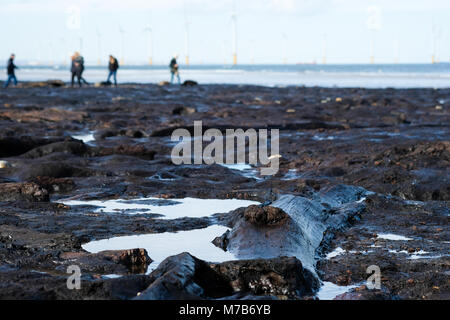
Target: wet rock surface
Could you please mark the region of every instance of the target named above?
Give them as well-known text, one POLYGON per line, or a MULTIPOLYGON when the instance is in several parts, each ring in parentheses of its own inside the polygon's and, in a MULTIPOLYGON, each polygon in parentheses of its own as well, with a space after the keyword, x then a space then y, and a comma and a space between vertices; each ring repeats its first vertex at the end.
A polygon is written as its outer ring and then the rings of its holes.
POLYGON ((25 83, 0 93, 0 161, 5 161, 0 168, 0 298, 25 299, 116 299, 149 298, 256 299, 261 298, 300 299, 315 295, 317 278, 339 285, 363 285, 368 277, 367 266, 380 266, 382 290, 375 291, 364 288, 339 295, 338 299, 449 299, 449 187, 448 170, 450 166, 449 103, 437 101, 450 101, 450 89, 362 89, 286 87, 276 88, 249 86, 197 85, 190 86, 124 85, 117 88, 102 87, 66 88, 60 81, 25 83), (228 128, 276 128, 280 130, 280 171, 274 176, 260 176, 258 166, 245 172, 217 165, 174 165, 169 158, 174 142, 169 139, 174 128, 185 128, 192 133, 195 120, 202 120, 204 129, 216 128, 223 132, 228 128), (117 255, 90 254, 81 248, 89 241, 121 236, 200 229, 218 223, 230 228, 229 233, 215 239, 215 244, 231 252, 240 253, 243 260, 220 263, 200 260, 188 254, 172 257, 149 275, 143 270, 153 254, 139 251, 123 264, 117 255), (92 200, 131 199, 151 196, 167 199, 186 197, 254 200, 264 204, 216 214, 211 217, 164 220, 157 211, 134 215, 125 212, 103 213, 90 206, 67 206, 60 203, 62 199, 92 200), (67 267, 72 260, 82 267, 82 290, 67 290, 67 267), (204 283, 199 273, 205 273, 210 283, 204 283), (92 134, 90 139, 72 138, 92 134), (164 283, 175 286, 164 290, 164 283), (105 278, 114 273, 120 278, 105 278))

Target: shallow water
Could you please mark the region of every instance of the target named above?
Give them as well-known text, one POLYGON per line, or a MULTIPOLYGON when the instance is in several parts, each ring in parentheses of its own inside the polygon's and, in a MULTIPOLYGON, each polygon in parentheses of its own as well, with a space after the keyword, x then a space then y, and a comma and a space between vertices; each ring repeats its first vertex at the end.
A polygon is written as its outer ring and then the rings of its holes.
POLYGON ((73 135, 72 134, 72 138, 79 140, 80 140, 84 143, 89 143, 93 141, 95 141, 94 133, 92 132, 88 132, 90 133, 84 133, 73 135))
POLYGON ((143 198, 127 200, 123 199, 101 200, 88 200, 84 201, 76 200, 60 200, 61 203, 71 206, 96 206, 95 212, 112 213, 145 214, 160 214, 164 216, 160 219, 175 219, 185 217, 197 218, 210 216, 215 213, 229 212, 238 208, 261 203, 247 200, 231 199, 199 199, 195 198, 173 199, 168 200, 151 197, 148 198, 143 198))
POLYGON ((153 270, 167 257, 187 252, 200 259, 211 262, 222 262, 236 259, 230 252, 226 252, 212 244, 212 240, 226 232, 229 228, 221 226, 214 225, 207 228, 173 233, 169 232, 164 233, 141 235, 116 237, 109 239, 94 241, 87 243, 82 246, 87 252, 95 253, 106 250, 121 250, 137 248, 143 248, 147 250, 148 254, 153 261, 149 267, 148 272, 153 270))
POLYGON ((413 240, 412 238, 408 238, 400 235, 390 234, 389 233, 383 234, 379 233, 377 237, 379 239, 389 240, 396 241, 408 241, 413 240))
POLYGON ((344 293, 348 292, 352 289, 358 287, 358 285, 343 286, 339 286, 331 282, 323 282, 322 286, 319 290, 316 295, 319 299, 320 300, 332 300, 337 296, 344 293))

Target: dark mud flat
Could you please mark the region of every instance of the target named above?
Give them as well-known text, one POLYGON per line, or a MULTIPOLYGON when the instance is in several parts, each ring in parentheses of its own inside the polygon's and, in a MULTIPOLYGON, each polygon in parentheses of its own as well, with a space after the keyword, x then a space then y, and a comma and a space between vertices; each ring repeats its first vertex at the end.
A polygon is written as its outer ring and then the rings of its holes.
POLYGON ((356 89, 203 85, 185 87, 146 85, 124 85, 118 88, 95 87, 72 89, 50 83, 28 83, 0 92, 0 299, 314 299, 323 284, 354 287, 338 295, 335 299, 449 299, 449 246, 450 89, 356 89), (169 157, 173 146, 170 136, 174 128, 191 129, 195 120, 202 120, 204 128, 280 128, 280 171, 274 176, 259 176, 257 167, 240 171, 218 165, 173 165, 169 157), (189 242, 183 253, 168 257, 151 272, 147 271, 155 258, 150 251, 137 247, 88 253, 82 247, 89 242, 116 237, 143 235, 204 229, 215 225, 227 226, 229 231, 211 238, 217 250, 225 250, 236 258, 229 261, 204 261, 189 253, 189 242), (189 216, 166 219, 156 209, 139 212, 129 209, 106 213, 88 201, 129 200, 138 206, 157 199, 237 199, 257 201, 262 204, 222 212, 218 206, 208 217, 189 216), (66 283, 70 265, 78 265, 82 273, 80 290, 68 290, 66 283), (381 290, 366 288, 367 267, 377 265, 381 272, 381 290), (64 205, 67 199, 88 202, 84 205, 64 205))

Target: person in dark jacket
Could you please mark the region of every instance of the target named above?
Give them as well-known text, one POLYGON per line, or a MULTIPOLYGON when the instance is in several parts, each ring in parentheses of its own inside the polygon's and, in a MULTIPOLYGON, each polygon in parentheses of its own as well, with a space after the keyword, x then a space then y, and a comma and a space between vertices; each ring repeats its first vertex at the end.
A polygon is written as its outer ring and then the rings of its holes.
POLYGON ((74 83, 75 77, 77 77, 77 81, 80 88, 82 86, 81 81, 81 67, 76 59, 77 57, 77 51, 75 54, 71 56, 71 86, 74 87, 74 83))
POLYGON ((117 76, 117 70, 119 69, 119 65, 118 61, 114 56, 110 55, 109 58, 109 66, 108 64, 109 74, 107 80, 108 83, 110 83, 110 79, 112 75, 114 80, 114 85, 117 86, 117 79, 116 74, 117 76))
POLYGON ((80 88, 82 86, 82 82, 86 84, 88 84, 88 83, 82 76, 82 74, 84 70, 84 59, 80 54, 79 52, 75 52, 75 54, 71 57, 72 61, 71 70, 72 75, 71 80, 71 84, 73 88, 74 84, 74 80, 76 76, 77 77, 77 81, 80 88))
POLYGON ((178 55, 176 53, 172 59, 169 66, 171 74, 171 84, 173 83, 174 77, 175 76, 177 77, 178 83, 179 84, 181 84, 181 82, 179 74, 179 66, 177 62, 178 55))
POLYGON ((15 69, 19 68, 14 64, 15 54, 11 54, 7 64, 7 79, 4 85, 4 89, 8 87, 10 82, 13 81, 15 86, 16 84, 17 86, 17 79, 15 75, 15 69))

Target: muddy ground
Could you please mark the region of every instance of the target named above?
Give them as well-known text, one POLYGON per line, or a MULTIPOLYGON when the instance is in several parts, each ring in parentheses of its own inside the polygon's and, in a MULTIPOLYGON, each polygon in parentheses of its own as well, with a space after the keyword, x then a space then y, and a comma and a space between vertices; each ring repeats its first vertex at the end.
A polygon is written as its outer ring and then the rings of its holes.
POLYGON ((63 199, 128 199, 151 196, 168 199, 185 197, 246 199, 269 203, 286 194, 307 197, 324 189, 339 185, 358 186, 372 192, 361 202, 365 205, 343 227, 328 231, 316 253, 317 273, 321 280, 339 285, 358 285, 357 289, 342 295, 337 299, 450 299, 449 223, 450 105, 450 89, 360 89, 288 87, 273 88, 253 86, 218 85, 172 86, 144 85, 123 85, 118 88, 98 87, 73 88, 57 87, 48 84, 24 83, 18 87, 0 91, 0 235, 0 299, 129 299, 138 296, 150 298, 254 298, 313 299, 318 284, 306 270, 291 277, 292 270, 299 270, 298 262, 283 258, 268 261, 236 262, 223 265, 209 264, 186 255, 176 257, 151 275, 145 275, 145 267, 151 261, 152 253, 140 250, 93 255, 84 251, 80 246, 90 241, 120 236, 198 229, 215 223, 211 218, 183 218, 165 221, 155 214, 130 215, 125 212, 106 214, 95 212, 93 207, 67 206, 57 202, 63 199), (173 145, 169 137, 176 127, 191 130, 195 120, 202 120, 204 128, 275 128, 280 130, 280 171, 274 176, 260 176, 255 166, 253 176, 218 165, 173 165, 170 156, 173 145), (181 272, 185 278, 181 283, 196 283, 203 291, 189 289, 161 294, 159 287, 169 272, 181 272), (67 266, 74 263, 82 266, 82 290, 67 290, 67 266), (382 290, 370 290, 364 286, 369 265, 380 266, 382 290), (92 131, 96 140, 86 143, 71 137, 92 131), (411 240, 385 240, 379 234, 401 235, 411 240), (239 273, 239 266, 255 271, 251 276, 239 273), (209 288, 200 275, 218 285, 209 288), (107 279, 106 274, 120 274, 121 278, 107 279), (340 247, 340 254, 327 255, 340 247), (268 289, 260 284, 272 283, 268 289), (255 280, 259 285, 248 286, 255 280))

